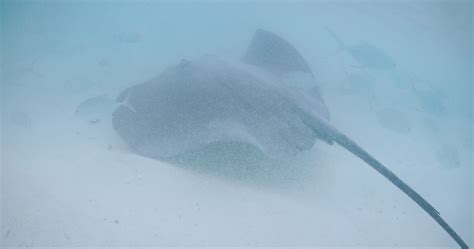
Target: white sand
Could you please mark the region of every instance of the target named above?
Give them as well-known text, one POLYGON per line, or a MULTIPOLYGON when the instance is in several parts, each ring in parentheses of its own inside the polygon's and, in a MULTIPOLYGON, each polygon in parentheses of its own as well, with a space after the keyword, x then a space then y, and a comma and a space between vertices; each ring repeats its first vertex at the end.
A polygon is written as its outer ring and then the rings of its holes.
POLYGON ((94 4, 87 2, 79 5, 16 5, 4 9, 3 39, 2 124, 1 237, 4 245, 10 247, 34 246, 93 247, 183 246, 188 247, 218 246, 269 247, 352 246, 362 248, 369 246, 432 248, 456 246, 450 237, 410 199, 365 164, 341 148, 320 143, 300 157, 295 165, 305 171, 302 177, 269 185, 257 181, 245 182, 202 174, 133 154, 114 132, 107 117, 94 126, 72 115, 78 104, 86 98, 104 93, 114 96, 125 87, 155 76, 169 63, 177 63, 182 57, 192 58, 208 52, 239 59, 255 27, 263 27, 285 35, 307 58, 319 79, 332 116, 332 122, 389 167, 431 203, 468 244, 472 242, 472 120, 463 111, 472 96, 468 91, 471 60, 466 62, 464 53, 470 49, 465 40, 465 11, 453 5, 440 6, 422 5, 398 6, 349 5, 282 6, 277 5, 239 6, 221 4, 210 9, 197 3, 188 8, 147 4, 94 4), (374 109, 364 96, 343 94, 338 90, 345 78, 344 71, 355 71, 347 54, 338 53, 334 40, 324 32, 324 26, 331 26, 348 44, 364 40, 380 45, 398 62, 397 69, 390 72, 370 72, 376 79, 377 108, 398 108, 412 121, 412 130, 406 134, 384 128, 377 120, 374 109), (409 87, 401 88, 394 86, 394 74, 415 74, 432 84, 443 88, 448 96, 447 115, 440 117, 422 111, 409 87), (440 163, 435 152, 446 144, 457 148, 459 165, 454 167, 440 163), (29 114, 32 123, 22 125, 11 121, 10 114, 19 111, 29 114), (349 21, 340 21, 342 15, 349 21))

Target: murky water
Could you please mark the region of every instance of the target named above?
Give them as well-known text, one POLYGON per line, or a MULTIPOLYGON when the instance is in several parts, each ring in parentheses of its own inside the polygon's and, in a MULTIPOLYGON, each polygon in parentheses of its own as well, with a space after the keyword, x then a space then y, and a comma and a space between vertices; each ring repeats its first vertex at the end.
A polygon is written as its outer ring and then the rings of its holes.
MULTIPOLYGON (((336 144, 331 145, 319 140, 283 163, 266 162, 263 168, 250 167, 261 155, 256 153, 241 166, 224 167, 237 149, 224 149, 232 155, 224 158, 221 145, 211 149, 214 160, 212 167, 195 166, 188 162, 183 165, 174 161, 158 160, 139 155, 114 129, 111 115, 118 105, 116 98, 127 88, 154 78, 175 65, 187 65, 206 55, 218 56, 221 60, 239 62, 246 52, 256 29, 263 29, 276 34, 291 44, 307 62, 329 111, 331 124, 352 138, 428 200, 467 244, 472 245, 473 232, 472 155, 473 148, 472 3, 467 1, 432 2, 422 1, 383 2, 319 1, 276 2, 230 1, 119 1, 1 1, 1 157, 1 245, 8 247, 61 246, 66 248, 82 246, 113 246, 200 247, 204 246, 281 247, 383 246, 392 247, 456 247, 455 242, 416 204, 371 168, 336 144)), ((277 134, 287 128, 280 119, 268 120, 257 116, 242 115, 241 120, 252 120, 254 136, 242 135, 237 127, 231 133, 225 124, 208 121, 222 134, 245 139, 268 155, 283 154, 282 149, 308 138, 301 132, 297 141, 284 140, 284 146, 276 147, 277 134), (274 130, 264 129, 258 120, 265 120, 274 130)), ((308 94, 304 77, 290 81, 301 94, 308 94)), ((268 91, 262 91, 266 97, 250 104, 251 109, 270 103, 268 91)), ((192 145, 209 137, 206 133, 180 147, 192 145)), ((291 113, 285 116, 290 124, 297 126, 291 113)), ((259 92, 239 90, 246 96, 259 92)), ((178 105, 175 115, 185 115, 178 105)), ((269 109, 280 113, 288 107, 269 109)))

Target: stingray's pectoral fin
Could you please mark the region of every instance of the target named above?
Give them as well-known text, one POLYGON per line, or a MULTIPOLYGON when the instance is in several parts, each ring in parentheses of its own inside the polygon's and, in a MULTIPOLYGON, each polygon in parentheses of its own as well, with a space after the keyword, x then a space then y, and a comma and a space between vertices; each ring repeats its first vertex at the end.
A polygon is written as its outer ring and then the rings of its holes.
POLYGON ((334 141, 364 161, 370 166, 376 170, 406 194, 431 216, 462 248, 468 248, 467 244, 459 236, 443 219, 438 211, 421 196, 391 171, 352 140, 325 121, 316 117, 306 121, 305 123, 310 125, 317 134, 322 134, 324 138, 330 141, 334 141))
POLYGON ((261 29, 258 29, 255 33, 253 39, 242 60, 246 63, 255 65, 276 74, 284 74, 292 72, 306 72, 312 74, 312 73, 306 61, 296 49, 292 45, 282 38, 275 34, 261 29))
POLYGON ((117 102, 121 103, 127 101, 130 96, 130 95, 132 91, 130 90, 134 88, 133 87, 129 87, 124 90, 120 94, 116 99, 117 102))

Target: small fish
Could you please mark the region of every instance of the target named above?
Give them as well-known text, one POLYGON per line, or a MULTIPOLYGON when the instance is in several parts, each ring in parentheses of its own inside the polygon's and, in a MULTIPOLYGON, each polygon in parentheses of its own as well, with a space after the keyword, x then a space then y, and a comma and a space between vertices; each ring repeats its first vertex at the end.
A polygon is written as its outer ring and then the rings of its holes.
POLYGON ((366 41, 364 41, 351 45, 347 45, 328 27, 325 28, 331 36, 335 39, 338 44, 339 48, 347 52, 358 62, 359 66, 367 68, 380 69, 391 69, 395 68, 396 64, 393 58, 386 53, 381 49, 370 43, 366 41))
POLYGON ((413 83, 412 88, 413 92, 417 98, 421 108, 426 112, 436 116, 442 116, 446 114, 446 107, 444 102, 445 100, 445 94, 439 89, 437 89, 430 85, 424 89, 416 87, 413 83))

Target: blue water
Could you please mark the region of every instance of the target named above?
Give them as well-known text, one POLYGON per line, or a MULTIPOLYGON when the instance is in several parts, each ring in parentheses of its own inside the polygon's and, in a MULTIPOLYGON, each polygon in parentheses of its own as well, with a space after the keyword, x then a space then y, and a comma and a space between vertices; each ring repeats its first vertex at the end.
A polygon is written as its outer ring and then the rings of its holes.
POLYGON ((238 61, 243 57, 255 31, 260 28, 276 33, 293 45, 307 61, 330 112, 331 123, 357 142, 428 200, 469 246, 473 240, 472 152, 473 148, 473 38, 471 1, 387 1, 383 2, 323 1, 177 1, 4 1, 0 2, 1 82, 1 217, 0 244, 7 247, 61 246, 66 248, 84 246, 227 247, 339 247, 456 247, 455 242, 411 200, 361 161, 340 147, 319 142, 296 157, 288 170, 273 172, 272 179, 244 176, 237 179, 192 170, 135 154, 112 128, 111 113, 116 106, 115 99, 124 89, 153 78, 184 59, 192 61, 208 54, 216 55, 225 60, 238 61))

